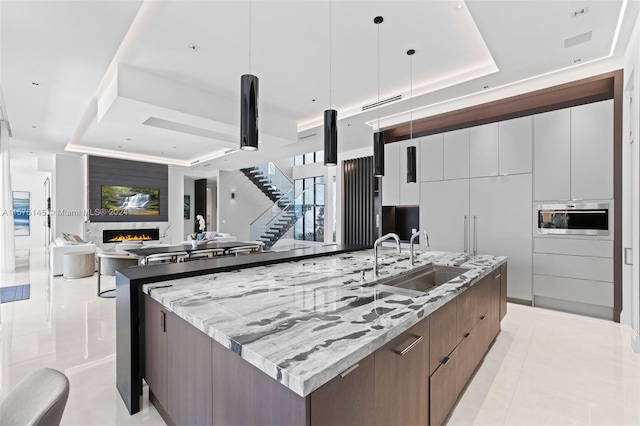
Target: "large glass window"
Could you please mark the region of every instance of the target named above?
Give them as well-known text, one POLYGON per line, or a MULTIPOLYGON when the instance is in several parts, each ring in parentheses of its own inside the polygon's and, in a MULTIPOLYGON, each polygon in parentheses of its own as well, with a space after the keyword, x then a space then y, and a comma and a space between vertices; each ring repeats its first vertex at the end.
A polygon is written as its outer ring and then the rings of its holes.
POLYGON ((298 217, 302 217, 295 223, 294 232, 294 237, 296 240, 317 241, 324 242, 324 219, 325 197, 324 176, 319 176, 294 180, 295 196, 295 206, 298 217))
POLYGON ((310 164, 324 161, 324 151, 323 150, 300 155, 294 157, 294 166, 300 166, 306 164, 310 164))

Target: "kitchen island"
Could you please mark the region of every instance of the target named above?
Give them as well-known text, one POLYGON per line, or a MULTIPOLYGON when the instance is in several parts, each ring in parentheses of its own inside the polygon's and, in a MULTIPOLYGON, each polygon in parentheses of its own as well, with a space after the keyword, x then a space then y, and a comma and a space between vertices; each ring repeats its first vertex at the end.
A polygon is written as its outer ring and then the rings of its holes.
POLYGON ((150 388, 150 398, 169 424, 265 424, 400 423, 439 423, 444 419, 498 331, 502 307, 502 268, 506 279, 506 257, 482 255, 470 257, 461 253, 423 252, 411 268, 407 254, 399 255, 385 249, 379 259, 380 278, 372 277, 373 250, 360 251, 174 280, 143 285, 145 326, 144 376, 150 388), (465 268, 463 273, 425 292, 395 286, 428 266, 465 268), (429 399, 429 383, 444 388, 429 399))

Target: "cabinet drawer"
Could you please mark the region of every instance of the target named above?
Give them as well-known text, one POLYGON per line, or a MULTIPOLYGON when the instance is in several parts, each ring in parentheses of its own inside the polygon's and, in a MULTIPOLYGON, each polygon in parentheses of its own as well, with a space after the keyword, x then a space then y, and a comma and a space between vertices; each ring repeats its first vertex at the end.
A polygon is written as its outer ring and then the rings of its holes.
POLYGON ((587 280, 613 282, 613 259, 609 258, 588 257, 551 254, 533 253, 533 273, 540 275, 551 275, 561 277, 587 280))
POLYGON ((583 256, 613 258, 613 241, 609 240, 581 239, 565 238, 534 238, 534 252, 539 253, 572 255, 583 256))
POLYGON ((430 315, 430 373, 431 375, 454 349, 458 342, 456 326, 457 314, 457 308, 456 299, 450 301, 430 315))
POLYGON ((430 378, 430 426, 437 426, 442 425, 455 403, 458 397, 458 388, 456 380, 458 350, 456 349, 450 356, 437 366, 437 368, 430 378))
POLYGON ((458 346, 454 352, 457 352, 456 385, 456 391, 459 396, 466 385, 483 355, 486 349, 484 336, 486 336, 483 324, 487 324, 487 320, 483 321, 466 334, 466 336, 458 346))
POLYGON ((533 275, 534 288, 534 295, 564 300, 604 306, 609 307, 613 307, 613 284, 609 282, 586 280, 544 275, 533 275))

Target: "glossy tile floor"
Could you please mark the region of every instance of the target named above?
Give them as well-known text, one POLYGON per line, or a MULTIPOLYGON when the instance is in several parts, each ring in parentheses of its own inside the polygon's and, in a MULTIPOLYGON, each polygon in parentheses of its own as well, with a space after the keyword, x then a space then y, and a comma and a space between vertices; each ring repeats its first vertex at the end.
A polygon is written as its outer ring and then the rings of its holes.
MULTIPOLYGON (((633 353, 629 345, 630 331, 627 327, 601 320, 510 304, 500 334, 463 395, 449 420, 449 425, 485 424, 489 425, 514 424, 541 425, 595 424, 599 425, 640 424, 640 355, 633 353)), ((133 416, 129 415, 115 388, 115 300, 98 298, 96 294, 97 276, 69 281, 61 277, 50 278, 44 249, 19 250, 16 273, 0 275, 0 287, 31 283, 30 300, 0 304, 0 399, 28 373, 42 367, 53 367, 66 373, 70 380, 71 390, 62 423, 67 425, 164 425, 163 421, 145 396, 144 410, 133 416)), ((103 285, 107 288, 114 278, 104 277, 103 285)))

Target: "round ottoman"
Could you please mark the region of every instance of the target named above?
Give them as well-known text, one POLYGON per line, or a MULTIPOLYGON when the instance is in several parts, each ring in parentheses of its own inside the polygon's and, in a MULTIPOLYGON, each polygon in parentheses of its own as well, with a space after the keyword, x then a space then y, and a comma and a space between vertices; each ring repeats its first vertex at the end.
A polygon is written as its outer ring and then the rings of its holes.
POLYGON ((92 276, 95 271, 95 253, 92 252, 88 253, 77 253, 74 252, 70 253, 65 253, 63 260, 63 276, 66 278, 80 278, 92 276))

